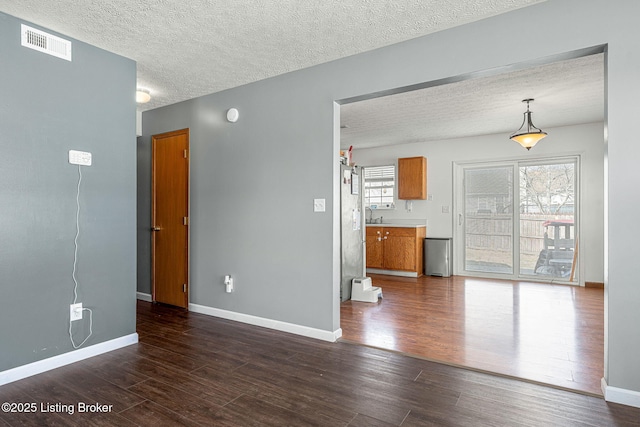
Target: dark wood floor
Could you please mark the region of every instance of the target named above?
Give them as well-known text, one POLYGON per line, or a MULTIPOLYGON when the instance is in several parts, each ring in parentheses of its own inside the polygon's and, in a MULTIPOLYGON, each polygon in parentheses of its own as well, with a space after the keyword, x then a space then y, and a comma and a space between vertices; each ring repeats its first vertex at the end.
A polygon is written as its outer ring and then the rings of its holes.
POLYGON ((344 339, 453 364, 541 382, 597 395, 602 395, 600 384, 604 371, 604 290, 570 286, 469 278, 458 276, 447 278, 430 277, 406 278, 371 274, 374 286, 382 286, 384 299, 376 304, 348 301, 341 304, 341 324, 344 339))
POLYGON ((640 409, 607 403, 599 398, 457 368, 378 349, 341 342, 329 343, 210 317, 144 302, 138 302, 138 329, 141 343, 0 387, 0 402, 33 402, 37 404, 64 404, 77 406, 78 402, 113 405, 110 413, 0 413, 0 425, 19 426, 71 425, 76 426, 177 426, 428 426, 589 426, 640 425, 640 409))

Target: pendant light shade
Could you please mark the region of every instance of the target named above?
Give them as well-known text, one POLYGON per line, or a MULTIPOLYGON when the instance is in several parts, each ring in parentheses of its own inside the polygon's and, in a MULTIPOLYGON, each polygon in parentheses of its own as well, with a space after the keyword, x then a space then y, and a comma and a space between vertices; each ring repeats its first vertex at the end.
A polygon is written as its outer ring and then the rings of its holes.
POLYGON ((523 122, 520 128, 509 137, 511 139, 519 143, 523 147, 529 150, 540 140, 547 136, 547 133, 538 128, 533 125, 529 108, 529 104, 535 100, 533 99, 525 99, 521 102, 527 102, 527 109, 525 113, 523 122))

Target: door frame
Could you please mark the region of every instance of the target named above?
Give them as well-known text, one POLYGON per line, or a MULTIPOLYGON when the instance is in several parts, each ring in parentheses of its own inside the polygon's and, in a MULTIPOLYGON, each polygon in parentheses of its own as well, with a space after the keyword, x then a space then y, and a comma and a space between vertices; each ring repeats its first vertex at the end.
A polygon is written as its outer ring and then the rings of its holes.
POLYGON ((156 302, 156 258, 155 254, 156 248, 156 239, 154 229, 156 221, 156 140, 159 139, 186 134, 187 139, 186 170, 186 180, 187 184, 186 195, 186 210, 188 221, 187 228, 185 256, 186 270, 186 279, 185 306, 184 308, 188 310, 190 299, 190 219, 190 141, 190 132, 189 128, 185 128, 178 130, 157 134, 151 136, 151 147, 152 151, 151 162, 151 224, 151 283, 152 301, 156 302))
POLYGON ((584 264, 581 259, 583 252, 584 239, 579 239, 577 243, 578 253, 576 272, 578 281, 574 282, 553 278, 549 279, 520 274, 520 220, 519 167, 527 164, 572 162, 576 164, 574 181, 575 189, 575 205, 574 220, 576 237, 581 231, 582 194, 581 153, 568 153, 556 156, 542 156, 527 158, 523 157, 499 159, 488 161, 473 161, 453 162, 453 183, 452 187, 453 195, 453 209, 452 224, 454 248, 454 274, 463 276, 513 280, 532 280, 543 283, 557 283, 571 285, 585 286, 584 271, 584 264), (464 192, 460 190, 463 184, 464 168, 480 168, 513 165, 514 181, 513 240, 512 244, 513 274, 509 275, 492 273, 466 271, 464 267, 465 234, 463 225, 465 220, 464 203, 464 192), (462 224, 458 221, 462 217, 462 224))

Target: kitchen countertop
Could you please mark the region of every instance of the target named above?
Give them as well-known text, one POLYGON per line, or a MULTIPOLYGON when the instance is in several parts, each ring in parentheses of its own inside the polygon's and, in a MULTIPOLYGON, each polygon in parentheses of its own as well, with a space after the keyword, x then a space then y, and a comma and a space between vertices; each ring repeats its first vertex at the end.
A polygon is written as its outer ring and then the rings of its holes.
POLYGON ((425 223, 421 224, 405 224, 389 222, 390 223, 384 222, 382 223, 374 223, 366 224, 366 227, 389 227, 410 228, 417 228, 426 227, 425 223))

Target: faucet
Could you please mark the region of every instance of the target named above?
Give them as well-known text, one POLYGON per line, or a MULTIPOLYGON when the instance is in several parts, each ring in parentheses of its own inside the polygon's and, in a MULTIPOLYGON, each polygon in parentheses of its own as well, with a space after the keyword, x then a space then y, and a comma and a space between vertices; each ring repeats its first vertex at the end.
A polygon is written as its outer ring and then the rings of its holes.
POLYGON ((366 206, 364 211, 369 210, 369 217, 368 221, 365 217, 365 223, 373 223, 373 211, 370 207, 366 206))
POLYGON ((364 221, 368 224, 382 224, 383 220, 383 217, 381 216, 377 218, 373 218, 373 213, 374 210, 369 207, 365 207, 365 210, 369 210, 369 218, 364 221))

